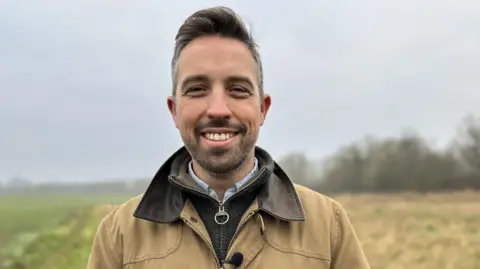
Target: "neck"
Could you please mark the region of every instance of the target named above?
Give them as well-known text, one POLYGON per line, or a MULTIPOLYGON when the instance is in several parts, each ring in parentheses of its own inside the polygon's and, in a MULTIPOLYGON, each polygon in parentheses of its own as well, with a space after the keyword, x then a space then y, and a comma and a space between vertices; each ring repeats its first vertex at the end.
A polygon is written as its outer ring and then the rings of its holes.
POLYGON ((203 169, 194 159, 192 163, 195 174, 215 191, 220 199, 222 199, 227 189, 231 187, 236 183, 246 177, 254 167, 255 162, 254 157, 254 153, 252 152, 244 163, 237 169, 233 171, 223 174, 212 173, 203 169))

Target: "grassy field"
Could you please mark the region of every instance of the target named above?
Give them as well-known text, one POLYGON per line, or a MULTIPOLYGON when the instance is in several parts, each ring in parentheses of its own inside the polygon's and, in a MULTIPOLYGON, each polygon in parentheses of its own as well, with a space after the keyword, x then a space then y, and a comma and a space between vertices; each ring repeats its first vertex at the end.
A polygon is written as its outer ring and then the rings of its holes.
POLYGON ((390 196, 382 195, 376 196, 368 195, 344 196, 336 197, 347 209, 373 268, 396 269, 480 269, 480 193, 465 193, 426 195, 405 195, 390 196))
POLYGON ((107 196, 8 196, 0 198, 0 269, 57 269, 84 269, 90 246, 97 224, 104 214, 103 205, 112 203, 117 204, 125 201, 127 197, 107 196))
MULTIPOLYGON (((418 195, 413 194, 391 195, 345 195, 334 197, 346 207, 373 268, 392 269, 471 269, 480 268, 480 193, 456 193, 452 194, 418 195)), ((0 269, 84 269, 87 261, 92 240, 98 223, 110 208, 102 205, 122 202, 130 197, 105 196, 101 197, 0 197, 0 269)))

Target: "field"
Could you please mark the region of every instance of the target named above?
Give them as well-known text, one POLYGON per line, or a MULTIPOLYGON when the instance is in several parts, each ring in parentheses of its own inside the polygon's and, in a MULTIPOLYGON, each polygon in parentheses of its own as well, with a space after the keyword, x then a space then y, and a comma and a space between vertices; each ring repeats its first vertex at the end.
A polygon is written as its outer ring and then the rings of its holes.
POLYGON ((105 205, 112 203, 117 204, 124 201, 126 197, 106 196, 102 197, 98 196, 15 196, 0 197, 0 269, 84 269, 92 239, 94 235, 97 224, 108 209, 105 205))
MULTIPOLYGON (((392 269, 471 269, 480 268, 480 193, 466 193, 423 195, 412 194, 392 195, 342 195, 334 198, 343 204, 348 211, 369 260, 373 268, 392 269)), ((99 221, 110 208, 104 204, 124 202, 128 197, 107 196, 103 197, 45 197, 0 197, 0 269, 84 269, 94 234, 99 221)))
POLYGON ((480 269, 480 193, 466 192, 466 193, 426 195, 418 195, 408 194, 393 196, 373 196, 369 195, 345 196, 337 198, 347 209, 364 247, 372 268, 395 269, 480 269))

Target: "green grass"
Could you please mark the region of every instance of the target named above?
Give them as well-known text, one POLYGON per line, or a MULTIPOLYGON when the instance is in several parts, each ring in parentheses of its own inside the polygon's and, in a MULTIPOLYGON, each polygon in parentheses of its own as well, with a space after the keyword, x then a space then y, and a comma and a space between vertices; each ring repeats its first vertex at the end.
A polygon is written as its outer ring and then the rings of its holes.
POLYGON ((55 264, 48 267, 49 269, 58 268, 72 269, 85 267, 83 263, 88 254, 88 250, 97 225, 102 215, 95 215, 93 207, 104 204, 118 204, 128 199, 129 197, 111 195, 103 196, 42 196, 6 196, 0 197, 0 243, 0 269, 44 268, 41 266, 49 261, 56 260, 55 264), (75 261, 82 263, 75 268, 75 261))

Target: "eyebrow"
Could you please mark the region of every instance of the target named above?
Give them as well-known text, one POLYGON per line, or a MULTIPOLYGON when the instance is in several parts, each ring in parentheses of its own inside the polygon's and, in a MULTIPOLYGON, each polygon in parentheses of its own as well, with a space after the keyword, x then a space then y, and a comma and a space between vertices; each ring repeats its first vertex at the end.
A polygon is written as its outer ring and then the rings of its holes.
MULTIPOLYGON (((181 86, 181 91, 183 91, 188 85, 189 84, 195 82, 202 82, 207 83, 211 80, 210 79, 207 75, 200 74, 198 75, 194 75, 188 76, 182 81, 181 86)), ((228 84, 237 83, 244 83, 248 84, 251 88, 254 88, 254 85, 252 81, 247 77, 246 76, 234 75, 235 76, 230 76, 224 81, 228 84)))
POLYGON ((193 76, 189 76, 184 79, 181 84, 181 90, 182 90, 189 84, 193 82, 208 82, 209 80, 209 78, 205 75, 191 75, 193 76))
POLYGON ((248 84, 251 88, 254 88, 254 86, 252 82, 248 77, 242 76, 231 76, 226 79, 227 83, 233 83, 237 82, 244 83, 248 84))

